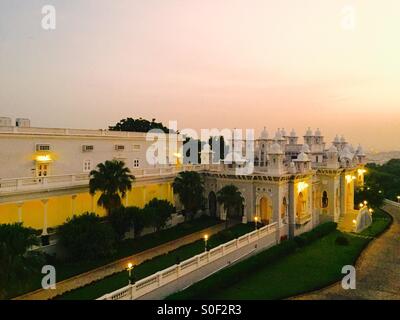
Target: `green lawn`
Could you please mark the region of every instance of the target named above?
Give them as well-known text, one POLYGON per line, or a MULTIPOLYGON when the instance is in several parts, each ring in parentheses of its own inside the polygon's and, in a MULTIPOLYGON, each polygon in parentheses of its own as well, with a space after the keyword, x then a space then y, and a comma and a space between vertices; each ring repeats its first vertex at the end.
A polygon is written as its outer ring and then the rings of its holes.
MULTIPOLYGON (((344 265, 354 264, 361 252, 371 239, 343 233, 337 230, 303 247, 299 247, 292 253, 267 263, 255 272, 240 276, 240 270, 245 270, 246 264, 250 265, 256 257, 252 257, 231 267, 233 270, 225 269, 185 290, 169 297, 169 299, 259 299, 282 299, 324 287, 337 281, 343 277, 341 270, 344 265), (217 288, 211 287, 215 279, 221 279, 226 272, 231 273, 231 277, 226 277, 229 282, 217 288), (346 237, 350 244, 344 247, 334 243, 338 236, 346 237), (203 289, 207 286, 208 290, 207 296, 195 296, 199 292, 207 292, 203 289), (235 277, 235 267, 237 271, 235 277)), ((383 232, 391 222, 390 216, 378 210, 374 215, 373 223, 368 229, 364 230, 363 235, 373 237, 383 232)), ((263 254, 275 248, 271 248, 259 254, 263 254)))
MULTIPOLYGON (((171 266, 176 264, 178 257, 180 262, 204 251, 204 240, 200 240, 181 247, 164 255, 158 256, 139 265, 134 268, 134 273, 136 280, 139 280, 171 266)), ((95 299, 105 294, 116 290, 128 284, 128 275, 126 271, 117 273, 106 278, 95 282, 86 286, 66 293, 55 299, 72 300, 95 299)), ((212 248, 236 238, 255 229, 251 225, 239 224, 210 237, 209 242, 209 246, 212 248)))
MULTIPOLYGON (((116 252, 113 256, 104 259, 84 261, 72 262, 54 261, 51 257, 47 263, 55 266, 57 273, 57 281, 61 281, 104 265, 120 259, 146 250, 204 229, 222 222, 221 221, 208 216, 204 216, 191 221, 185 222, 171 228, 159 231, 159 232, 146 235, 136 239, 128 239, 117 245, 116 252)), ((10 298, 41 288, 41 280, 43 276, 39 270, 36 275, 33 276, 23 291, 15 290, 10 297, 10 298)))

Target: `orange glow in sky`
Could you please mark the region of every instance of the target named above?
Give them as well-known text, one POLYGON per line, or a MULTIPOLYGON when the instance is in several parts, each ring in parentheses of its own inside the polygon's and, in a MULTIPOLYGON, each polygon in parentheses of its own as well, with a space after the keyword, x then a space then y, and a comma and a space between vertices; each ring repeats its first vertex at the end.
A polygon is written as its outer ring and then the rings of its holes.
POLYGON ((118 0, 52 1, 57 13, 57 28, 52 31, 44 31, 40 26, 42 0, 23 1, 3 0, 0 5, 0 116, 28 117, 34 126, 104 128, 127 116, 155 118, 162 121, 177 120, 181 128, 255 128, 258 132, 265 126, 273 133, 278 127, 295 128, 299 135, 303 135, 306 127, 320 128, 330 142, 336 133, 343 134, 354 144, 361 143, 368 149, 383 150, 400 150, 400 43, 398 39, 400 27, 400 0, 338 0, 332 1, 310 0, 118 0), (343 28, 344 8, 350 6, 354 9, 354 28, 343 28))

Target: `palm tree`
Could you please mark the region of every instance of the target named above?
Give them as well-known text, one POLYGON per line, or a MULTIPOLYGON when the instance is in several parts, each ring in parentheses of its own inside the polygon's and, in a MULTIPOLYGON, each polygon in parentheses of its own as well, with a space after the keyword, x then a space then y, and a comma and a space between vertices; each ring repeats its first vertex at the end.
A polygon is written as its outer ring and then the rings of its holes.
POLYGON ((106 161, 97 165, 97 170, 91 170, 90 175, 89 189, 91 195, 94 195, 96 191, 101 191, 102 193, 98 200, 98 205, 99 205, 105 208, 108 214, 114 209, 121 206, 121 195, 124 199, 126 192, 131 190, 133 182, 135 178, 130 172, 129 168, 125 167, 125 163, 123 161, 113 160, 111 161, 106 161))
POLYGON ((187 171, 183 172, 180 172, 173 182, 173 189, 175 194, 178 194, 180 201, 184 207, 185 211, 185 217, 193 218, 199 209, 201 209, 204 203, 204 189, 203 180, 199 173, 192 171, 187 171))
POLYGON ((224 210, 226 211, 226 226, 228 226, 228 219, 229 219, 235 216, 239 216, 242 209, 244 203, 244 199, 241 194, 237 187, 233 185, 227 185, 220 189, 217 193, 217 201, 224 206, 224 210))

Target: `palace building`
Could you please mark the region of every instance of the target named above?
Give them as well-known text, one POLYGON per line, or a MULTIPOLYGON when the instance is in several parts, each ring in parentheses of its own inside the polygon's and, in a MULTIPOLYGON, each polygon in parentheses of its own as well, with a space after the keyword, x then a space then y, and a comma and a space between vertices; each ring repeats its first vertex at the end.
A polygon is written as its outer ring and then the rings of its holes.
MULTIPOLYGON (((167 199, 179 208, 179 202, 173 194, 172 181, 181 170, 196 170, 204 176, 207 204, 207 213, 225 220, 226 214, 217 201, 216 193, 225 185, 232 184, 238 187, 245 201, 240 214, 244 222, 254 220, 256 216, 265 224, 277 222, 283 236, 293 236, 309 230, 323 221, 336 221, 341 228, 354 231, 364 228, 363 210, 354 210, 354 188, 364 182, 365 153, 360 145, 356 149, 343 138, 336 137, 328 147, 320 130, 313 132, 309 128, 304 134, 302 143, 294 130, 288 134, 281 128, 270 138, 265 127, 258 139, 254 141, 253 171, 248 174, 238 174, 236 168, 244 165, 242 161, 212 163, 212 151, 206 147, 201 151, 201 164, 183 164, 175 150, 166 150, 167 164, 148 163, 147 151, 153 146, 153 141, 149 141, 144 133, 99 130, 49 128, 33 128, 28 119, 17 119, 14 126, 9 118, 0 118, 0 223, 22 222, 26 226, 40 230, 46 236, 51 229, 65 222, 68 217, 90 211, 101 216, 105 215, 105 210, 97 205, 98 194, 91 196, 88 191, 89 173, 98 163, 113 159, 123 160, 136 178, 132 189, 123 200, 125 206, 132 205, 142 207, 153 198, 167 199)), ((175 139, 179 150, 183 143, 183 137, 178 134, 167 134, 167 139, 175 139)), ((244 161, 251 161, 242 153, 244 161)))

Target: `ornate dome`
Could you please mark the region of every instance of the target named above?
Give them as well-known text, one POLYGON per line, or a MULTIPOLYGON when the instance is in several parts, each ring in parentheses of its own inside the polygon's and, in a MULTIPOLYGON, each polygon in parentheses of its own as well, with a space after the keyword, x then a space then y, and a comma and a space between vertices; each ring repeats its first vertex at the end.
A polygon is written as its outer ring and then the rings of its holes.
POLYGON ((268 139, 268 130, 267 132, 266 127, 264 127, 261 133, 260 138, 263 139, 268 139))
POLYGON ((282 137, 280 129, 278 127, 277 133, 276 131, 275 138, 273 139, 278 140, 282 140, 282 137))
POLYGON ((322 136, 322 134, 319 128, 317 128, 317 130, 315 132, 315 136, 320 137, 322 136))
POLYGON ((342 158, 343 160, 343 158, 352 160, 354 156, 351 152, 348 146, 345 146, 340 154, 340 158, 342 158))
POLYGON ((357 148, 356 153, 358 156, 364 156, 366 155, 364 151, 362 146, 361 145, 360 143, 357 148))
POLYGON ((302 162, 306 162, 310 161, 309 157, 303 152, 302 152, 298 155, 296 160, 302 162))
POLYGON ((310 153, 310 149, 308 143, 307 145, 306 143, 302 145, 301 150, 302 153, 310 153))
POLYGON ((312 131, 310 127, 308 127, 307 132, 306 130, 305 136, 313 136, 313 135, 312 131))
POLYGON ((281 135, 282 137, 286 137, 287 135, 286 131, 283 127, 281 130, 281 135))
POLYGON ((346 141, 345 137, 342 135, 340 139, 341 144, 342 143, 345 143, 346 141))
POLYGON ((334 139, 334 143, 339 143, 340 141, 340 139, 338 135, 336 135, 334 139))
POLYGON ((294 129, 292 129, 291 133, 290 131, 290 136, 293 137, 297 137, 296 133, 294 129))
POLYGON ((330 145, 332 146, 328 149, 328 153, 338 153, 338 152, 337 148, 333 145, 330 145))
POLYGON ((278 143, 274 143, 270 148, 269 152, 267 153, 272 154, 283 154, 282 148, 281 147, 278 143))

